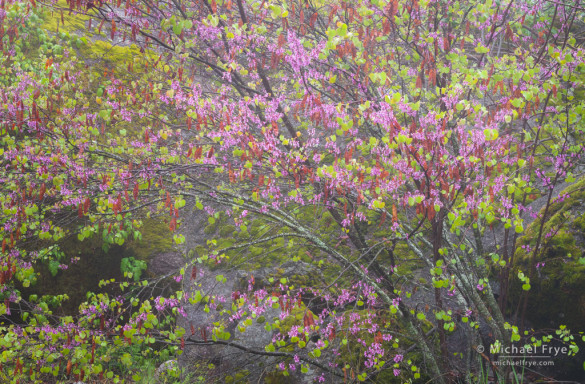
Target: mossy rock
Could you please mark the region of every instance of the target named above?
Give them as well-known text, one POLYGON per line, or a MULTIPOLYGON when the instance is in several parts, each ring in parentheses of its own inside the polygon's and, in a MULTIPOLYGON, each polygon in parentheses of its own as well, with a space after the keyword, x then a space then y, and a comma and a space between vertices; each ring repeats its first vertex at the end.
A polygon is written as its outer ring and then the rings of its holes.
POLYGON ((172 234, 169 230, 168 224, 162 220, 157 218, 152 218, 143 221, 143 225, 140 229, 142 240, 134 240, 127 243, 127 249, 133 253, 138 260, 147 260, 153 255, 171 251, 175 250, 174 249, 172 234))
POLYGON ((233 235, 233 234, 236 230, 236 227, 232 225, 224 225, 220 227, 219 234, 222 237, 227 237, 233 235))
POLYGON ((199 257, 201 257, 207 254, 207 250, 204 246, 200 245, 198 245, 191 251, 193 252, 192 254, 190 250, 190 257, 194 258, 199 257))
MULTIPOLYGON (((533 277, 530 283, 531 287, 527 311, 527 319, 537 327, 547 327, 565 325, 573 331, 585 331, 585 265, 584 250, 585 244, 583 231, 585 227, 585 179, 581 179, 561 192, 560 195, 568 194, 570 196, 561 201, 556 202, 550 205, 548 218, 543 227, 544 242, 534 264, 539 263, 539 267, 533 273, 533 277), (549 233, 553 233, 553 236, 545 237, 549 233)), ((515 264, 516 274, 521 269, 526 275, 530 268, 532 252, 526 252, 521 246, 534 246, 540 230, 540 221, 536 220, 527 227, 524 237, 520 237, 515 255, 516 260, 515 264)), ((517 277, 512 277, 511 298, 516 303, 522 293, 522 284, 517 277)))
MULTIPOLYGON (((47 12, 43 15, 44 21, 43 28, 48 31, 54 33, 58 31, 63 32, 68 32, 85 31, 87 28, 87 22, 91 17, 81 13, 64 11, 62 16, 60 12, 47 12)), ((65 0, 59 0, 56 5, 65 9, 70 7, 65 0)))

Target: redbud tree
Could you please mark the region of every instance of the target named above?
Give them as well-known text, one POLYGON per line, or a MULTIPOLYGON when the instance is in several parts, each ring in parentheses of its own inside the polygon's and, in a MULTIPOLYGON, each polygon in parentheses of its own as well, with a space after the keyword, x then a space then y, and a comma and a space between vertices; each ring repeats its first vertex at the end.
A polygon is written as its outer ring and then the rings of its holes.
MULTIPOLYGON (((112 378, 119 373, 103 354, 137 345, 149 352, 157 342, 171 353, 214 344, 273 359, 275 372, 283 376, 316 368, 319 380, 390 382, 425 377, 439 383, 464 378, 472 382, 483 368, 502 383, 509 379, 509 369, 495 365, 493 356, 475 352, 477 345, 524 343, 535 333, 523 324, 537 262, 546 236, 545 225, 558 185, 576 180, 583 149, 582 100, 574 95, 583 85, 583 51, 574 36, 583 8, 553 1, 327 1, 71 1, 65 4, 3 2, 3 53, 2 126, 3 288, 5 313, 15 306, 30 306, 30 314, 4 330, 2 363, 12 376, 42 381, 42 375, 112 378), (96 236, 121 245, 140 229, 140 219, 149 213, 165 219, 177 245, 188 248, 180 226, 196 209, 205 212, 210 223, 235 226, 230 242, 210 240, 204 256, 192 256, 177 277, 184 287, 171 297, 93 296, 76 317, 51 317, 50 310, 20 298, 17 287, 35 281, 34 263, 53 258, 61 240, 71 234, 83 239, 96 236), (221 270, 255 257, 267 263, 270 252, 301 266, 309 264, 328 279, 313 278, 302 287, 285 277, 257 283, 251 271, 246 287, 225 298, 203 290, 198 270, 212 266, 219 282, 225 282, 221 270), (66 47, 32 50, 36 18, 47 13, 58 19, 75 15, 85 27, 83 39, 71 33, 66 47), (84 55, 102 39, 132 50, 132 55, 93 70, 84 55), (221 313, 221 321, 182 327, 168 318, 181 317, 185 307, 197 304, 221 313), (261 316, 272 341, 262 349, 249 347, 241 333, 261 316), (529 260, 528 270, 520 271, 513 262, 528 223, 536 227, 535 240, 521 250, 529 260), (455 363, 448 339, 456 329, 468 342, 455 363), (532 212, 528 204, 538 198, 545 202, 542 211, 532 212), (522 293, 513 297, 509 289, 520 281, 522 293), (498 298, 491 289, 498 282, 498 298), (17 57, 33 58, 22 64, 17 57)), ((558 323, 574 354, 573 335, 558 323)), ((127 352, 120 352, 122 364, 132 371, 127 352)), ((124 282, 124 289, 144 283, 124 282)))

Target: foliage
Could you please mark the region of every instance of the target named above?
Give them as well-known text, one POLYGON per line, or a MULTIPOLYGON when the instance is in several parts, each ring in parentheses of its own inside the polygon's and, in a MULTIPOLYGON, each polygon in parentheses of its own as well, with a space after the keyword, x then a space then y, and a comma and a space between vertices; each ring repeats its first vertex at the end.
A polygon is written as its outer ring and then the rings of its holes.
POLYGON ((147 266, 146 262, 141 260, 137 260, 133 257, 129 257, 122 259, 120 268, 128 278, 132 278, 136 281, 139 281, 143 271, 146 270, 147 266))
POLYGON ((96 2, 70 0, 67 4, 5 1, 1 14, 0 113, 2 278, 2 314, 16 318, 3 326, 1 344, 4 379, 37 381, 93 378, 138 381, 141 367, 136 357, 177 356, 186 347, 223 346, 275 359, 274 378, 317 370, 317 380, 412 381, 424 375, 438 383, 482 377, 487 359, 497 381, 506 382, 511 370, 491 364, 498 357, 476 354, 473 348, 482 343, 537 343, 557 338, 577 353, 576 339, 561 323, 553 337, 524 327, 532 281, 537 279, 537 258, 554 243, 546 236, 562 236, 564 221, 555 205, 554 186, 575 181, 582 167, 584 102, 575 95, 584 88, 584 52, 570 31, 583 15, 581 8, 550 1, 513 2, 376 0, 355 2, 271 1, 96 2), (124 294, 89 293, 77 316, 56 316, 49 307, 50 297, 36 302, 23 298, 20 291, 36 282, 38 262, 61 266, 60 245, 70 237, 102 239, 104 248, 140 241, 143 219, 162 218, 178 248, 187 240, 184 233, 174 233, 196 210, 206 213, 207 250, 192 257, 175 278, 185 288, 163 298, 155 289, 166 276, 140 282, 145 262, 129 256, 121 266, 132 281, 103 281, 104 288, 116 284, 124 294), (299 284, 280 272, 258 282, 250 272, 246 285, 227 297, 206 292, 198 268, 212 269, 217 283, 227 283, 226 270, 248 263, 247 270, 278 265, 284 259, 309 274, 322 273, 299 284), (219 315, 218 320, 189 331, 177 325, 177 317, 196 304, 219 315), (271 339, 264 349, 250 348, 239 334, 260 318, 271 339), (464 368, 455 367, 448 350, 448 336, 457 329, 467 337, 464 368), (513 271, 514 255, 531 220, 527 272, 513 271), (546 202, 540 214, 529 220, 527 203, 540 198, 546 202), (526 292, 516 299, 507 292, 519 277, 526 292), (520 308, 519 321, 504 318, 513 306, 520 308), (501 290, 497 301, 491 287, 496 278, 501 290))

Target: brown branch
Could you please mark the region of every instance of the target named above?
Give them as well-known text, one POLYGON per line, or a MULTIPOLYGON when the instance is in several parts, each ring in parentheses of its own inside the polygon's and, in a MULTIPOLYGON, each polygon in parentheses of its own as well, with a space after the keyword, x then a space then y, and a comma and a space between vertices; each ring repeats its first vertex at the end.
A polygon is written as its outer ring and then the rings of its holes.
POLYGON ((296 354, 285 352, 270 352, 253 349, 243 345, 230 341, 217 340, 213 341, 208 341, 198 340, 190 337, 185 340, 185 344, 198 345, 217 345, 217 344, 235 348, 245 352, 260 356, 294 358, 296 355, 302 361, 315 366, 338 377, 343 377, 343 374, 337 370, 329 367, 311 358, 296 354))

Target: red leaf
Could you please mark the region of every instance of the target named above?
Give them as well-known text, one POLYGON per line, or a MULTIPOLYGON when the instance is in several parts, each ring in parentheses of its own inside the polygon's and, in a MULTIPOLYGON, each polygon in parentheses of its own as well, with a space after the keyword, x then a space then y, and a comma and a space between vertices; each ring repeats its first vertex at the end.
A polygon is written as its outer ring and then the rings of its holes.
POLYGON ((115 35, 116 29, 116 24, 114 20, 112 20, 111 27, 111 33, 110 35, 112 40, 113 40, 115 35))
POLYGON ((46 186, 45 183, 42 183, 39 191, 39 200, 42 200, 44 196, 46 190, 46 186))
POLYGON ((95 355, 96 343, 95 345, 95 340, 92 340, 92 356, 90 362, 92 365, 94 362, 95 355))
POLYGON ((384 340, 383 339, 382 335, 380 331, 378 331, 374 339, 374 340, 376 343, 380 343, 384 340))
POLYGON ((333 341, 334 340, 336 335, 336 331, 335 328, 332 328, 330 333, 329 336, 329 341, 333 341))
POLYGON ((312 28, 313 27, 318 16, 318 14, 316 11, 312 16, 309 22, 309 24, 312 28))

